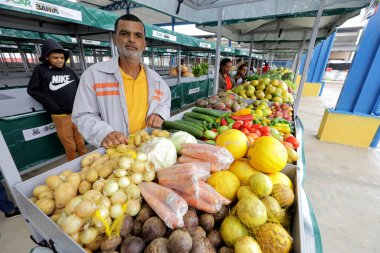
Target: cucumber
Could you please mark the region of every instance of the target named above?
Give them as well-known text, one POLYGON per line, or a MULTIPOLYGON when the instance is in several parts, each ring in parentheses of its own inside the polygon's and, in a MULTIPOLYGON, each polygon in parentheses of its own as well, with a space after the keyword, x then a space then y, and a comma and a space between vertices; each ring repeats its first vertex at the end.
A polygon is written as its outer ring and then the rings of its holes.
POLYGON ((188 125, 194 127, 194 128, 200 130, 198 131, 202 131, 204 130, 202 126, 199 125, 192 122, 181 120, 177 120, 174 122, 177 122, 181 124, 188 125))
POLYGON ((193 110, 193 112, 200 113, 210 116, 218 118, 222 117, 222 114, 214 110, 206 108, 196 107, 193 110))
POLYGON ((182 119, 182 120, 192 122, 197 124, 201 126, 203 126, 203 125, 205 121, 198 120, 187 116, 184 116, 182 119))
POLYGON ((195 137, 199 138, 203 137, 203 131, 199 131, 199 130, 191 126, 180 123, 173 121, 165 121, 164 120, 163 125, 166 129, 172 129, 181 130, 186 132, 194 136, 195 137))
POLYGON ((203 121, 205 121, 209 123, 212 123, 216 120, 212 117, 204 114, 193 112, 188 112, 183 115, 196 119, 203 121))

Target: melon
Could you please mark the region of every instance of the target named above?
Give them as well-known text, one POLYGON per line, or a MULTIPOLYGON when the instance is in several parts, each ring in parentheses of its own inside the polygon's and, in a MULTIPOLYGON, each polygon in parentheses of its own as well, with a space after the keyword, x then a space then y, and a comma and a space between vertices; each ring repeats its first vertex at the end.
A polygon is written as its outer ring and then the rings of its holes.
POLYGON ((272 183, 273 185, 278 184, 284 184, 293 190, 294 189, 293 186, 292 182, 288 176, 281 172, 277 172, 273 173, 267 174, 269 176, 272 181, 272 183))
POLYGON ((249 178, 250 185, 253 191, 257 196, 261 197, 265 197, 269 195, 272 191, 273 186, 272 182, 268 176, 262 173, 258 173, 253 175, 249 178))
MULTIPOLYGON (((216 143, 217 146, 225 147, 234 157, 234 159, 239 159, 243 157, 247 154, 248 148, 248 140, 245 134, 242 132, 238 130, 234 129, 230 129, 223 131, 218 137, 216 143)), ((286 148, 285 151, 286 153, 286 148)))
POLYGON ((240 186, 240 184, 239 180, 232 172, 228 171, 220 171, 212 174, 207 181, 207 183, 213 187, 216 191, 226 198, 227 198, 232 201, 236 198, 237 192, 240 186))
POLYGON ((286 208, 290 207, 294 202, 294 194, 292 190, 287 186, 283 184, 277 184, 273 186, 273 189, 271 195, 273 197, 278 201, 281 206, 281 207, 286 208))
POLYGON ((289 253, 292 247, 293 239, 288 233, 281 225, 277 224, 270 223, 266 223, 258 228, 256 232, 256 239, 261 248, 263 253, 289 253))
POLYGON ((228 247, 234 247, 234 246, 238 240, 245 236, 246 236, 250 235, 247 229, 240 221, 236 216, 229 216, 224 219, 224 220, 221 225, 220 230, 220 234, 222 239, 228 247))
POLYGON ((256 170, 250 165, 250 164, 248 159, 244 158, 240 158, 242 159, 235 160, 231 165, 229 169, 229 170, 237 176, 241 184, 244 184, 247 179, 252 175, 260 172, 256 170))
POLYGON ((248 227, 251 228, 253 227, 262 225, 266 223, 267 219, 267 213, 266 208, 262 201, 256 197, 252 196, 251 196, 241 199, 236 206, 236 212, 240 221, 248 227))

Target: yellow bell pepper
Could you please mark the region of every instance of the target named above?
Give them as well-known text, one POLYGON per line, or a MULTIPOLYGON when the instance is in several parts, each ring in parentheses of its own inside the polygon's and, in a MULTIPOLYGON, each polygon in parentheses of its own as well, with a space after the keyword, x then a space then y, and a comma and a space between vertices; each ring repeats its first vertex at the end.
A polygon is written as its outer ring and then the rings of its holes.
POLYGON ((240 110, 239 110, 234 113, 233 115, 238 116, 246 115, 251 114, 251 109, 247 108, 245 108, 240 110))
POLYGON ((278 130, 278 131, 283 133, 288 134, 290 133, 290 129, 289 125, 283 124, 282 125, 278 125, 272 126, 274 128, 278 130))

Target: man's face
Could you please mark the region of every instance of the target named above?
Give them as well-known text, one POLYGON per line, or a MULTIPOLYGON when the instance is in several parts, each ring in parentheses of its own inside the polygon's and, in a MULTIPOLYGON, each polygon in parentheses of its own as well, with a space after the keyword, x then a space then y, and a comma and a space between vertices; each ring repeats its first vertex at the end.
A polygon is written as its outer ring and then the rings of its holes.
POLYGON ((144 35, 144 28, 142 23, 132 21, 120 20, 114 38, 114 42, 119 51, 119 54, 127 58, 140 58, 146 46, 145 36, 144 35))
POLYGON ((224 74, 228 74, 230 71, 232 67, 232 62, 227 62, 222 68, 222 73, 224 74))
POLYGON ((65 58, 63 53, 58 53, 52 52, 54 53, 50 53, 46 58, 46 59, 51 67, 59 68, 63 68, 63 67, 65 63, 65 58))

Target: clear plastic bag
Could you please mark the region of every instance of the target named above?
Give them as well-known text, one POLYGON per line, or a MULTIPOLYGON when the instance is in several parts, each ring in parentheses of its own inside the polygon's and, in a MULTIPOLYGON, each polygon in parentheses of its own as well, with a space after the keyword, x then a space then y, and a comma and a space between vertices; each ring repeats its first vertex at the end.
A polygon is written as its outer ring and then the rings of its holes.
POLYGON ((186 213, 188 209, 187 203, 184 199, 171 189, 152 182, 143 182, 139 184, 140 191, 143 197, 148 204, 155 212, 164 222, 168 227, 173 229, 184 226, 184 222, 183 217, 186 213))
MULTIPOLYGON (((195 158, 194 158, 183 155, 178 158, 178 162, 181 164, 187 163, 202 162, 206 162, 195 158)), ((210 171, 213 172, 219 171, 218 167, 214 164, 213 163, 209 163, 210 165, 210 171)))

